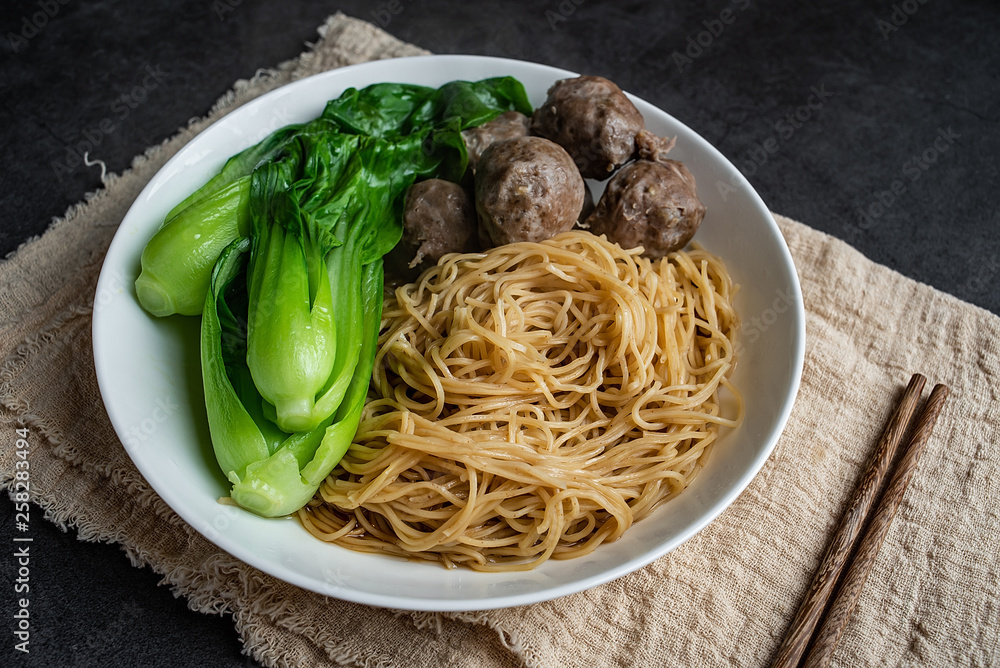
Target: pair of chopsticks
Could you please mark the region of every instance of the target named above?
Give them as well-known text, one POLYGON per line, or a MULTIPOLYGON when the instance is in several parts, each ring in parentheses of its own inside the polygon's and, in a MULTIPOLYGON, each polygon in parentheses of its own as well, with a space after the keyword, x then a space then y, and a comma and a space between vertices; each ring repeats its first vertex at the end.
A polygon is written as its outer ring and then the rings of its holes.
POLYGON ((877 445, 867 470, 855 491, 773 663, 773 668, 822 667, 827 666, 845 629, 871 569, 948 393, 948 388, 940 384, 935 386, 915 422, 915 426, 882 496, 872 513, 872 508, 901 443, 910 427, 926 378, 920 374, 914 374, 877 445), (846 566, 846 574, 840 578, 846 566))

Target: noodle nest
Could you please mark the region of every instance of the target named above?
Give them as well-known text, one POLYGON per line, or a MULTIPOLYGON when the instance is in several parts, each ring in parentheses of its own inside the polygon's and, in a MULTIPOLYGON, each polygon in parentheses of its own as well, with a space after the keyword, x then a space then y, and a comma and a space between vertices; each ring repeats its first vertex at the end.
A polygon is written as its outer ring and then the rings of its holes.
POLYGON ((581 556, 622 535, 631 525, 685 489, 698 473, 722 426, 735 427, 742 416, 742 401, 728 380, 734 361, 733 283, 720 260, 700 249, 676 252, 654 263, 586 231, 571 231, 540 243, 512 243, 480 254, 448 255, 414 282, 400 287, 385 302, 371 394, 351 449, 298 517, 316 537, 353 549, 434 561, 481 570, 524 570, 548 560, 581 556), (726 388, 736 400, 723 403, 720 389, 726 388))

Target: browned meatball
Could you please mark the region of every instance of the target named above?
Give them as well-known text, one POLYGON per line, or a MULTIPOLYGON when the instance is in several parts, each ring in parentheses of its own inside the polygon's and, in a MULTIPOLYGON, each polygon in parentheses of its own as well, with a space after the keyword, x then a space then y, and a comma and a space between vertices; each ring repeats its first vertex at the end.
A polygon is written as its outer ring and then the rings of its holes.
POLYGON ((572 228, 580 215, 585 199, 584 181, 569 155, 559 145, 540 137, 529 136, 495 142, 483 152, 475 178, 475 199, 480 228, 480 239, 498 245, 521 241, 541 241, 572 228))
POLYGON ((477 250, 475 209, 471 197, 459 184, 439 179, 429 179, 415 184, 407 191, 404 207, 402 238, 387 259, 394 270, 403 276, 412 278, 436 263, 445 254, 455 252, 469 252, 477 250))
POLYGON ((616 84, 602 77, 592 76, 582 76, 558 81, 549 89, 547 99, 533 114, 531 129, 533 133, 550 139, 561 145, 573 158, 583 176, 587 178, 604 179, 633 156, 635 149, 635 135, 645 127, 642 115, 616 84))
POLYGON ((475 170, 482 154, 488 146, 497 141, 525 136, 529 134, 530 119, 522 113, 515 111, 509 111, 480 126, 463 131, 462 135, 467 148, 469 169, 475 170))
POLYGON ((594 212, 586 221, 590 231, 596 235, 605 234, 608 239, 627 249, 643 246, 643 256, 652 259, 659 258, 686 245, 694 235, 705 214, 705 208, 697 196, 694 177, 681 162, 665 159, 661 161, 638 160, 625 166, 612 177, 594 212))

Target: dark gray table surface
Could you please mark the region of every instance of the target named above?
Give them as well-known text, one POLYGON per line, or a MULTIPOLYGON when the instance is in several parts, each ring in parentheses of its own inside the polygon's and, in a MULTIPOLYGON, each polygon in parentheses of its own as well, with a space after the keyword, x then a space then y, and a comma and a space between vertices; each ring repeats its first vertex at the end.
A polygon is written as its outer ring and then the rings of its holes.
MULTIPOLYGON (((189 118, 203 115, 234 81, 299 54, 324 18, 337 10, 380 24, 394 35, 435 52, 497 55, 546 63, 579 72, 604 75, 686 123, 729 157, 746 175, 771 209, 847 241, 877 262, 993 312, 1000 313, 1000 250, 998 205, 1000 4, 992 0, 809 3, 744 1, 603 3, 593 0, 487 3, 407 0, 296 3, 247 0, 148 1, 8 0, 0 8, 0 130, 3 164, 0 209, 0 253, 9 253, 100 184, 100 168, 84 166, 77 153, 85 146, 114 173, 127 168, 133 156, 173 135, 189 118)), ((14 559, 2 558, 1 664, 44 666, 249 666, 231 618, 193 613, 147 568, 135 569, 118 546, 86 543, 42 520, 40 509, 33 508, 30 655, 13 651, 14 559)), ((0 539, 7 554, 13 525, 13 504, 3 495, 0 539)))

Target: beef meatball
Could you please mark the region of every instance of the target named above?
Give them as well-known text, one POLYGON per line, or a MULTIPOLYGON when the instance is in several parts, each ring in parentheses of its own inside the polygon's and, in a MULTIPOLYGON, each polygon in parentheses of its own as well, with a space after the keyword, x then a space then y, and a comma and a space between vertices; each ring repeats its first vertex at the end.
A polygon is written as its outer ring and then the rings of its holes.
POLYGON ((592 76, 582 76, 558 81, 548 91, 548 98, 533 114, 531 128, 532 133, 552 140, 562 146, 572 156, 582 175, 587 178, 604 179, 631 158, 635 151, 635 135, 645 127, 642 115, 616 84, 602 77, 592 76))
POLYGON ((608 239, 627 249, 640 246, 644 248, 643 257, 656 259, 685 246, 694 235, 705 214, 706 209, 697 196, 694 177, 682 163, 667 159, 656 161, 640 159, 626 165, 612 177, 594 212, 586 221, 590 231, 596 235, 604 234, 608 239))
POLYGON ((527 136, 493 143, 482 155, 475 177, 475 203, 479 219, 480 239, 498 245, 521 241, 541 241, 572 228, 580 215, 585 200, 585 184, 572 159, 560 146, 542 137, 527 136))
POLYGON ((474 204, 467 191, 458 184, 439 179, 429 179, 417 183, 410 187, 405 196, 402 238, 387 259, 394 270, 404 277, 413 278, 435 264, 443 255, 454 252, 471 252, 477 250, 476 231, 477 224, 474 204))
POLYGON ((469 169, 475 171, 481 156, 488 146, 497 141, 525 136, 529 134, 530 119, 522 113, 515 111, 508 111, 482 125, 462 131, 462 135, 467 148, 469 169))

